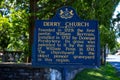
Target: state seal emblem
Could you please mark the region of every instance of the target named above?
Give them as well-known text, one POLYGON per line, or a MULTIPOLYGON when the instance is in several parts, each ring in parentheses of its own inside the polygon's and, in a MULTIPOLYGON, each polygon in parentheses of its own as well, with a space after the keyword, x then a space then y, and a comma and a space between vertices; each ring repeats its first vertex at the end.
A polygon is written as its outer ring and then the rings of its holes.
POLYGON ((62 10, 61 8, 60 13, 60 17, 64 19, 68 19, 72 18, 74 14, 73 11, 74 10, 68 10, 68 8, 65 8, 65 10, 62 10))

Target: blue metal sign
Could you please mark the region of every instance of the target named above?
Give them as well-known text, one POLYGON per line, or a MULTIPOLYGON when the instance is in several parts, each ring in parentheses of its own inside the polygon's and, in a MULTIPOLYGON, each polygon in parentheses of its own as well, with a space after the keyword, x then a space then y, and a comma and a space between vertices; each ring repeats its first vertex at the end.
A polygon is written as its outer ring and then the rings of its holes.
POLYGON ((33 66, 50 67, 72 67, 89 66, 99 66, 100 60, 100 55, 99 51, 100 47, 99 40, 98 23, 97 21, 89 20, 81 20, 78 16, 73 8, 65 6, 59 9, 54 17, 50 20, 36 20, 34 35, 33 49, 32 52, 32 64, 33 66))

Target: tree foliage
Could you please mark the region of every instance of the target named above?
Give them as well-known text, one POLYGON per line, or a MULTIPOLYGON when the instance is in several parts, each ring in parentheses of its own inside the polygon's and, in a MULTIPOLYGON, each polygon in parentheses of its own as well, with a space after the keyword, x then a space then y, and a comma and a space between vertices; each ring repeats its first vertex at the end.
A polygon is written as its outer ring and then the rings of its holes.
POLYGON ((10 25, 8 18, 4 17, 3 18, 1 14, 0 16, 0 39, 1 37, 0 42, 0 49, 4 50, 8 45, 10 40, 10 35, 9 34, 10 30, 7 28, 11 26, 10 25))
POLYGON ((36 16, 40 19, 47 19, 52 18, 55 13, 57 10, 59 8, 63 6, 70 6, 74 7, 81 19, 86 19, 93 20, 91 19, 98 20, 99 23, 101 43, 101 47, 104 47, 107 43, 110 49, 111 47, 111 49, 115 47, 116 43, 116 39, 115 32, 111 27, 112 27, 111 25, 111 21, 110 21, 112 18, 113 13, 119 1, 120 0, 89 0, 91 1, 85 0, 42 0, 38 1, 38 6, 39 10, 37 10, 36 16))
POLYGON ((100 34, 101 38, 100 39, 102 47, 105 47, 107 43, 108 45, 109 43, 109 48, 112 49, 114 48, 116 43, 115 38, 116 40, 115 31, 111 30, 108 30, 104 25, 100 25, 100 34))
POLYGON ((33 16, 33 15, 37 17, 37 19, 43 20, 52 18, 55 14, 58 8, 62 7, 63 6, 72 6, 77 12, 81 19, 98 20, 99 24, 101 39, 101 46, 104 47, 106 43, 108 44, 110 48, 113 48, 115 45, 115 32, 111 26, 111 21, 112 16, 117 4, 118 4, 119 0, 36 0, 37 2, 37 4, 34 4, 34 2, 35 0, 0 0, 0 37, 3 37, 1 38, 0 39, 0 44, 2 44, 2 45, 0 45, 1 48, 4 47, 8 49, 11 50, 24 50, 27 46, 28 48, 28 40, 29 38, 28 29, 30 25, 29 26, 29 21, 33 19, 29 19, 29 16, 33 16), (30 4, 29 3, 36 5, 31 8, 35 9, 33 14, 30 11, 30 4), (7 44, 5 46, 3 45, 3 41, 7 44))
POLYGON ((112 27, 116 32, 117 37, 120 37, 120 14, 119 12, 116 16, 116 18, 113 18, 112 21, 112 27))
POLYGON ((29 19, 28 11, 29 13, 28 6, 29 6, 28 3, 23 0, 2 0, 1 3, 0 9, 1 15, 0 17, 3 19, 0 26, 1 34, 0 36, 2 37, 0 40, 1 40, 0 43, 3 45, 0 45, 1 48, 7 48, 9 50, 24 50, 27 45, 28 47, 28 19, 29 21, 28 17, 29 19), (7 38, 8 36, 8 40, 7 38), (6 45, 5 43, 6 41, 6 45))

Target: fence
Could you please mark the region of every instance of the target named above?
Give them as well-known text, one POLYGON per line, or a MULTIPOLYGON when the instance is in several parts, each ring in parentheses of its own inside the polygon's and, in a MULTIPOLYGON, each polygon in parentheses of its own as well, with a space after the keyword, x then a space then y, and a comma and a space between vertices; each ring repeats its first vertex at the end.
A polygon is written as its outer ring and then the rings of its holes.
POLYGON ((22 51, 0 51, 0 80, 49 80, 45 78, 49 78, 49 69, 43 68, 32 67, 32 64, 30 63, 25 63, 26 61, 26 57, 24 52, 22 51), (14 63, 11 63, 12 62, 14 63), (18 64, 19 63, 21 64, 18 64))
POLYGON ((25 55, 23 51, 3 51, 5 52, 1 51, 0 52, 0 61, 3 62, 24 62, 25 60, 25 55))
POLYGON ((14 63, 15 64, 4 62, 6 63, 0 63, 0 80, 49 80, 49 74, 48 76, 49 70, 49 69, 40 68, 32 67, 31 63, 24 63, 20 64, 14 63))

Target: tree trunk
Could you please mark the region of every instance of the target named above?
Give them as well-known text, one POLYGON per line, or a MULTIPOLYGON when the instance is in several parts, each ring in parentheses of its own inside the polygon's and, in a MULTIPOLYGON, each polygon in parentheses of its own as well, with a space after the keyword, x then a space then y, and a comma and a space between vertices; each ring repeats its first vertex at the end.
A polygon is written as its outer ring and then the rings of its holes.
POLYGON ((29 53, 30 53, 29 57, 28 62, 31 62, 31 59, 32 47, 34 35, 34 30, 35 26, 34 26, 36 18, 37 6, 37 4, 38 0, 30 0, 30 12, 31 16, 30 14, 29 25, 29 53))

